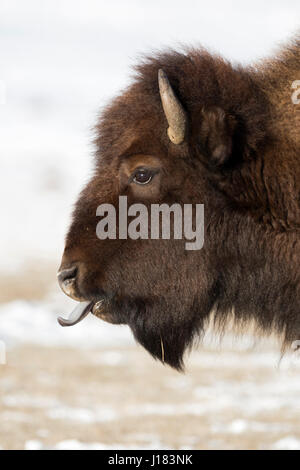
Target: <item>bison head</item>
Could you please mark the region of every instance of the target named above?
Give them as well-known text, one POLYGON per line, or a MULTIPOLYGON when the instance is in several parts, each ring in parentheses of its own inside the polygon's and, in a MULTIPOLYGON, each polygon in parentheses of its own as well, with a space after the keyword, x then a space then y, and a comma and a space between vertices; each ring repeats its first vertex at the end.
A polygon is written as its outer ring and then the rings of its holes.
POLYGON ((168 52, 147 60, 139 66, 132 85, 105 109, 96 128, 97 136, 94 174, 77 201, 58 276, 63 291, 80 303, 70 324, 74 324, 90 311, 107 322, 128 324, 136 339, 155 357, 178 369, 182 369, 184 352, 203 331, 212 310, 221 324, 226 314, 234 310, 237 319, 255 318, 263 328, 272 327, 282 330, 285 326, 282 312, 286 312, 283 298, 276 294, 284 284, 287 296, 295 292, 287 286, 292 271, 275 254, 280 252, 280 239, 274 252, 275 231, 284 238, 285 224, 291 223, 279 213, 284 208, 271 206, 262 179, 264 171, 276 182, 276 175, 269 163, 262 168, 265 157, 275 137, 269 132, 270 104, 253 72, 236 67, 203 51, 192 51, 185 53, 168 52), (139 201, 149 207, 152 203, 205 204, 205 241, 200 251, 186 251, 184 240, 122 239, 99 240, 96 234, 97 206, 108 202, 118 209, 120 195, 127 195, 129 205, 139 201))

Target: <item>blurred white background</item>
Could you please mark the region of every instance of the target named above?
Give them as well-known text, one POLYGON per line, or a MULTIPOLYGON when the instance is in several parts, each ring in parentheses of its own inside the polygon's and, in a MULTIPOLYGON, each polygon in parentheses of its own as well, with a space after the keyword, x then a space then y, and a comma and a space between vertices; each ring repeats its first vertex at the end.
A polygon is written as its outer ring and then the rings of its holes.
MULTIPOLYGON (((65 331, 57 326, 55 316, 72 303, 61 294, 56 286, 55 271, 59 264, 72 207, 80 189, 89 178, 92 162, 92 129, 99 111, 109 100, 130 83, 130 68, 142 54, 163 48, 200 44, 225 56, 232 61, 247 64, 271 54, 281 44, 292 38, 300 26, 300 2, 296 0, 224 0, 155 0, 149 1, 123 0, 0 0, 0 81, 6 90, 5 102, 0 105, 0 156, 1 162, 0 185, 1 217, 0 272, 0 338, 10 347, 20 347, 24 344, 50 348, 45 358, 54 357, 54 370, 58 354, 57 347, 74 347, 74 362, 77 349, 88 347, 113 348, 99 357, 98 363, 110 368, 116 366, 121 378, 125 366, 134 371, 137 363, 135 357, 129 365, 117 348, 132 345, 131 335, 126 328, 111 327, 91 318, 76 328, 65 331)), ((224 352, 219 363, 213 352, 199 353, 199 377, 180 380, 146 357, 146 352, 141 352, 141 375, 145 369, 143 360, 153 375, 147 379, 156 381, 157 396, 152 397, 159 405, 149 408, 164 416, 175 416, 181 390, 200 402, 193 407, 195 416, 207 414, 208 424, 195 435, 176 443, 177 447, 202 445, 225 448, 238 445, 231 436, 242 436, 247 447, 300 448, 300 435, 296 433, 298 415, 295 409, 299 394, 299 376, 285 377, 283 383, 275 371, 277 354, 236 356, 224 352), (173 407, 165 409, 158 385, 170 375, 171 387, 165 389, 173 407), (215 376, 201 382, 201 371, 215 368, 215 376), (239 388, 239 379, 248 383, 246 388, 239 388), (258 437, 261 432, 266 432, 265 442, 258 437), (291 418, 288 425, 283 421, 288 414, 291 418), (220 416, 211 414, 214 406, 220 416), (256 370, 264 380, 254 375, 256 370), (242 415, 245 410, 252 416, 242 415), (224 375, 226 371, 235 378, 224 375)), ((40 356, 31 350, 28 354, 20 352, 8 357, 8 371, 0 370, 0 382, 8 394, 3 396, 0 435, 0 447, 39 447, 56 445, 56 429, 44 422, 44 430, 34 423, 15 439, 17 429, 34 406, 28 395, 34 396, 35 390, 27 390, 28 396, 23 394, 24 383, 18 375, 26 359, 40 356), (10 360, 15 365, 14 373, 9 368, 10 360), (19 414, 14 407, 20 407, 19 414)), ((70 416, 81 424, 96 416, 86 403, 82 404, 83 391, 77 398, 86 411, 42 401, 48 414, 68 421, 70 416)), ((154 421, 150 431, 157 430, 157 438, 148 437, 148 446, 175 445, 174 436, 167 439, 168 432, 154 421)), ((115 447, 124 437, 103 437, 96 433, 89 437, 115 447)), ((89 447, 77 441, 83 437, 78 430, 77 440, 60 446, 89 447)), ((58 437, 63 441, 74 438, 73 431, 67 430, 58 437)), ((33 372, 46 375, 42 361, 33 372)), ((113 384, 114 378, 110 378, 114 392, 125 384, 113 384)), ((133 395, 139 389, 132 378, 133 395)), ((24 384, 33 380, 29 372, 24 384)), ((99 384, 103 376, 94 378, 99 384)), ((67 370, 73 371, 71 361, 67 370)), ((39 415, 38 424, 45 419, 39 415)), ((139 420, 132 428, 139 428, 139 420)), ((194 415, 190 408, 186 414, 194 415)), ((50 381, 58 380, 55 374, 50 381)), ((130 442, 140 442, 137 437, 130 442)))
POLYGON ((6 105, 0 105, 1 211, 1 270, 18 270, 25 263, 34 259, 39 263, 47 262, 58 265, 63 245, 63 239, 68 223, 71 206, 80 188, 89 176, 92 134, 91 127, 95 124, 98 111, 112 97, 130 82, 130 66, 135 63, 140 55, 161 48, 201 44, 224 55, 231 60, 247 63, 270 54, 277 45, 293 36, 300 24, 300 3, 296 0, 242 1, 234 0, 188 1, 170 0, 159 1, 117 0, 74 0, 2 0, 0 4, 0 79, 6 84, 6 105))

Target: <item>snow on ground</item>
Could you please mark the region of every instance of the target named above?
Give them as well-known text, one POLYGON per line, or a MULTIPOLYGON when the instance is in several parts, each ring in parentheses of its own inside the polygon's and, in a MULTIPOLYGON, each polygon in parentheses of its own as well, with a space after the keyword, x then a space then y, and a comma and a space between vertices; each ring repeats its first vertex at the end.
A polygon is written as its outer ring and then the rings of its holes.
MULTIPOLYGON (((103 348, 109 346, 120 346, 135 344, 127 326, 123 326, 111 325, 102 321, 91 315, 79 324, 68 328, 63 328, 58 324, 57 319, 58 315, 68 316, 75 306, 77 302, 72 301, 61 294, 58 302, 56 298, 43 301, 32 301, 18 300, 0 305, 0 338, 5 344, 9 348, 27 344, 36 344, 48 347, 57 347, 61 346, 65 347, 84 348, 103 348)), ((118 361, 117 356, 107 355, 102 359, 108 364, 118 361)))
POLYGON ((54 294, 42 301, 17 300, 0 305, 0 338, 7 346, 7 364, 0 366, 0 447, 4 449, 76 449, 80 450, 99 449, 300 449, 300 409, 299 404, 300 382, 300 359, 290 354, 281 360, 279 351, 271 340, 257 345, 250 336, 237 342, 228 334, 220 345, 211 335, 188 356, 186 374, 182 375, 154 361, 140 346, 136 345, 128 328, 104 323, 91 315, 75 327, 63 328, 57 324, 57 315, 70 311, 75 303, 61 294, 54 294))
MULTIPOLYGON (((160 450, 169 449, 161 445, 159 441, 155 441, 149 445, 140 447, 134 446, 125 446, 121 444, 107 445, 100 443, 88 443, 80 442, 76 440, 67 440, 59 442, 50 449, 44 446, 42 442, 37 440, 26 441, 24 450, 132 450, 154 450, 152 449, 160 450)), ((274 443, 270 448, 264 450, 300 450, 300 440, 292 436, 289 436, 274 443)), ((183 447, 179 450, 187 450, 192 448, 188 446, 187 447, 183 447)))
POLYGON ((154 361, 140 348, 119 347, 99 349, 49 348, 28 345, 21 348, 14 348, 9 352, 7 365, 0 367, 0 446, 4 448, 47 449, 70 448, 87 449, 91 448, 114 449, 166 448, 173 449, 299 449, 300 435, 299 380, 300 366, 277 368, 269 353, 268 360, 260 361, 259 354, 247 351, 234 354, 230 351, 202 350, 193 353, 192 360, 188 361, 186 375, 182 375, 154 361), (112 367, 98 360, 103 355, 117 353, 122 356, 122 361, 112 367), (236 366, 231 369, 232 355, 236 355, 236 366))
POLYGON ((50 449, 44 446, 42 442, 38 440, 31 440, 26 442, 24 450, 153 450, 151 449, 159 450, 163 450, 168 448, 163 446, 159 441, 154 441, 145 446, 130 446, 118 443, 112 445, 108 445, 103 443, 88 443, 80 442, 77 440, 65 440, 57 443, 50 449))
POLYGON ((282 439, 281 439, 273 444, 271 450, 300 450, 300 439, 297 439, 293 436, 289 436, 282 439))

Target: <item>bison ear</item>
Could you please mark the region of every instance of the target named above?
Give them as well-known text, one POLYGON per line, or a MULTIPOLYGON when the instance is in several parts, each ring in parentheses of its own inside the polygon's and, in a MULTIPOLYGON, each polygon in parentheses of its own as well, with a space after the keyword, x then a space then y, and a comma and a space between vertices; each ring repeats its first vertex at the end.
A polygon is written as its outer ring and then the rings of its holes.
POLYGON ((211 107, 202 109, 201 114, 200 132, 197 136, 197 141, 201 155, 204 152, 204 156, 209 159, 207 163, 213 166, 221 166, 229 159, 232 153, 233 141, 233 136, 236 125, 236 121, 234 117, 225 113, 224 110, 218 107, 211 107))

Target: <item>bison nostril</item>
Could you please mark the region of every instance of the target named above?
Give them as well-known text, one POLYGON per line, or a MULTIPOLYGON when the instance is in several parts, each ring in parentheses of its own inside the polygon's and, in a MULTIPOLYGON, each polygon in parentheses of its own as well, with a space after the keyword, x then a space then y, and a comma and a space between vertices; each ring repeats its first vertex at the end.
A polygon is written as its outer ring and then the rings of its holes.
POLYGON ((81 301, 81 297, 79 293, 78 294, 77 284, 76 280, 78 272, 78 266, 74 265, 72 267, 60 270, 57 275, 59 284, 63 292, 67 295, 75 300, 80 301, 81 301))
POLYGON ((59 271, 57 275, 59 284, 62 286, 62 285, 67 283, 67 281, 71 281, 75 280, 77 272, 77 268, 78 267, 75 266, 59 271))

